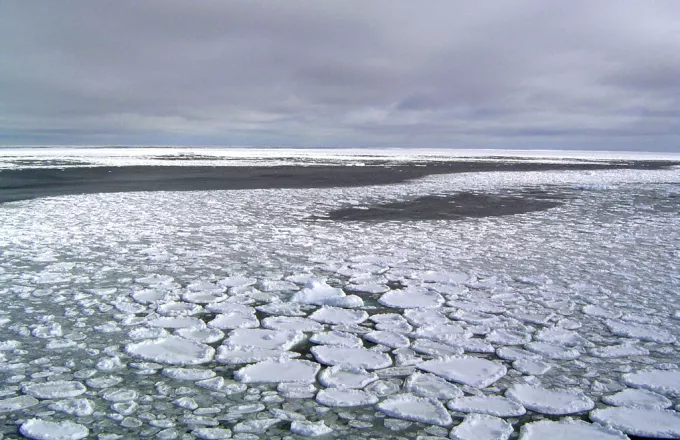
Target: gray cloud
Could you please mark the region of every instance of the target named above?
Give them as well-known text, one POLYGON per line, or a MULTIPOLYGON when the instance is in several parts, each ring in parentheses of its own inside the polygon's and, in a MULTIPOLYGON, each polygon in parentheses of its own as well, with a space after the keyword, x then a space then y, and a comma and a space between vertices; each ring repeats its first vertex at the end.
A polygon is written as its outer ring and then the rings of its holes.
POLYGON ((380 0, 335 2, 319 0, 274 2, 198 0, 37 1, 5 0, 0 3, 0 143, 163 144, 305 145, 623 149, 680 151, 680 4, 674 0, 641 2, 634 0, 571 1, 503 0, 475 4, 444 1, 413 2, 380 0))

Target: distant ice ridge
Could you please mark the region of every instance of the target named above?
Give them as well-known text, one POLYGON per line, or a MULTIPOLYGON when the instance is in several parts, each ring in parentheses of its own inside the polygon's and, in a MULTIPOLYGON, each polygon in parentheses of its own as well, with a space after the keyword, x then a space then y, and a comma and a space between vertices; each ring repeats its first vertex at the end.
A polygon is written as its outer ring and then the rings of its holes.
POLYGON ((199 193, 133 193, 61 197, 0 205, 0 294, 4 303, 0 313, 0 411, 7 425, 39 437, 44 429, 66 421, 88 428, 91 437, 107 434, 180 438, 183 431, 200 438, 284 438, 291 435, 333 438, 410 436, 462 438, 619 439, 637 432, 658 437, 677 430, 680 345, 666 335, 680 335, 677 300, 680 235, 677 214, 679 171, 570 172, 439 176, 393 186, 354 189, 227 191, 199 193), (553 197, 567 194, 564 205, 545 212, 458 221, 351 223, 309 220, 308 216, 340 207, 463 190, 490 191, 495 188, 540 190, 553 197), (601 178, 607 186, 582 187, 601 178), (551 419, 533 423, 543 413, 551 419))

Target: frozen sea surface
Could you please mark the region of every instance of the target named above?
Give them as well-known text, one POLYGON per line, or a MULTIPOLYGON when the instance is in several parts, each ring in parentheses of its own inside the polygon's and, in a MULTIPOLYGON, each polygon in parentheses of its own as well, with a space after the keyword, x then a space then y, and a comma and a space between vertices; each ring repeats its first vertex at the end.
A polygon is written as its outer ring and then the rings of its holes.
POLYGON ((193 192, 142 192, 55 197, 0 204, 0 434, 7 438, 160 438, 438 438, 624 438, 628 435, 680 437, 680 305, 680 169, 529 172, 439 175, 397 185, 325 189, 283 189, 193 192), (329 211, 351 207, 361 209, 457 192, 549 197, 560 202, 550 209, 511 215, 446 220, 357 222, 327 220, 329 211))

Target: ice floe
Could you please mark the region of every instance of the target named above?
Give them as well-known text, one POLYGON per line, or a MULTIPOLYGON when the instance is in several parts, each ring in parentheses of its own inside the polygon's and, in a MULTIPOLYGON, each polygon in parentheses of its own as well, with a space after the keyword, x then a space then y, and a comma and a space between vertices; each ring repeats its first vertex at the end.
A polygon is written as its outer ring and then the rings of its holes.
POLYGON ((19 396, 2 399, 0 399, 0 413, 7 412, 15 411, 31 407, 37 405, 39 402, 35 397, 27 395, 23 395, 19 396))
POLYGON ((350 407, 357 406, 372 405, 378 402, 378 397, 371 393, 362 390, 352 389, 331 388, 319 391, 316 395, 316 401, 324 405, 332 407, 350 407))
POLYGON ((291 301, 295 302, 318 305, 326 305, 349 308, 362 307, 364 304, 362 299, 355 295, 346 295, 342 289, 332 287, 323 281, 315 280, 310 280, 303 289, 297 292, 291 297, 291 301))
POLYGON ((672 401, 671 401, 662 395, 649 391, 641 389, 631 389, 630 388, 621 391, 615 394, 602 397, 602 401, 610 405, 617 406, 642 407, 660 409, 665 409, 672 406, 672 401))
POLYGON ((463 392, 455 385, 433 374, 416 372, 408 376, 404 384, 404 390, 410 393, 418 395, 422 397, 441 399, 454 399, 462 396, 463 392))
POLYGON ((335 330, 330 331, 315 333, 308 339, 313 343, 323 345, 332 345, 346 347, 363 347, 363 341, 358 337, 352 334, 335 330))
POLYGON ((474 413, 485 414, 500 417, 518 417, 525 414, 526 410, 522 405, 515 401, 499 396, 492 395, 490 396, 485 396, 471 396, 459 397, 448 402, 447 407, 452 410, 467 413, 474 413))
POLYGON ((444 299, 439 293, 423 288, 409 288, 407 289, 390 291, 382 295, 378 300, 379 303, 387 307, 400 308, 435 308, 444 304, 444 299))
POLYGON ((291 424, 290 429, 291 433, 296 434, 307 437, 314 437, 323 436, 329 434, 334 431, 329 427, 322 421, 316 422, 303 421, 295 420, 291 424))
POLYGON ((388 347, 393 348, 402 348, 410 346, 410 340, 406 337, 398 333, 387 331, 374 331, 364 335, 364 339, 377 344, 381 344, 388 347))
POLYGON ((305 337, 303 333, 298 331, 280 331, 268 329, 237 329, 231 331, 228 336, 224 341, 224 346, 241 347, 248 347, 275 350, 288 350, 303 341, 305 337))
POLYGON ((439 360, 433 360, 424 362, 417 365, 417 368, 429 372, 453 382, 461 383, 467 385, 478 388, 483 388, 489 386, 505 375, 507 371, 506 367, 500 363, 470 356, 452 356, 439 360))
POLYGON ((89 430, 86 426, 69 421, 57 422, 33 418, 26 421, 20 426, 19 431, 22 435, 28 438, 38 440, 77 440, 82 439, 88 436, 89 430))
POLYGON ((350 368, 334 366, 334 367, 325 368, 320 374, 318 379, 321 384, 326 387, 344 388, 351 389, 358 389, 363 388, 374 381, 378 380, 378 376, 374 373, 365 371, 364 369, 358 368, 350 368))
POLYGON ((300 317, 288 317, 284 316, 282 317, 271 317, 265 318, 262 322, 262 326, 267 329, 296 331, 307 332, 316 332, 324 330, 325 327, 321 324, 311 319, 300 317))
POLYGON ((290 382, 295 383, 313 383, 320 368, 319 365, 313 362, 301 360, 287 360, 285 361, 265 361, 244 367, 234 373, 235 378, 245 383, 261 382, 268 383, 290 382))
POLYGON ((629 385, 654 391, 665 394, 669 393, 680 394, 680 370, 645 370, 623 375, 623 381, 629 385))
POLYGON ((564 389, 551 389, 536 385, 519 384, 515 384, 506 391, 507 397, 520 403, 527 409, 543 414, 552 415, 564 415, 587 411, 594 407, 594 402, 582 392, 578 390, 564 389))
POLYGON ((387 354, 362 348, 356 348, 329 346, 313 346, 310 350, 317 361, 323 364, 333 366, 344 366, 352 368, 375 369, 385 368, 392 365, 392 358, 387 354))
POLYGON ((309 318, 318 322, 328 324, 357 324, 366 320, 369 316, 366 311, 358 310, 347 310, 342 308, 336 307, 323 306, 310 315, 309 318))
POLYGON ((644 437, 663 438, 680 438, 680 413, 670 410, 665 410, 635 407, 613 407, 593 410, 590 414, 590 419, 622 431, 628 434, 644 437))
POLYGON ((576 439, 599 440, 627 440, 628 437, 620 431, 597 424, 588 423, 581 420, 567 418, 559 421, 544 420, 526 424, 521 427, 520 436, 520 440, 543 440, 547 439, 556 440, 571 440, 576 439))
POLYGON ((438 400, 419 397, 409 394, 399 394, 388 398, 377 404, 378 409, 389 416, 401 419, 443 426, 450 426, 453 422, 447 410, 438 400))
POLYGON ((166 338, 147 340, 141 342, 128 344, 125 348, 126 352, 132 356, 154 362, 164 363, 174 365, 190 365, 206 363, 212 360, 216 351, 210 346, 190 340, 175 336, 170 336, 166 338))
POLYGON ((51 381, 53 382, 35 383, 25 383, 22 387, 22 392, 26 394, 30 395, 39 399, 55 399, 70 398, 78 396, 86 392, 87 388, 80 382, 74 381, 51 381))
POLYGON ((514 430, 511 424, 500 418, 481 414, 470 414, 465 417, 462 423, 452 429, 450 435, 450 439, 461 440, 507 440, 514 430))

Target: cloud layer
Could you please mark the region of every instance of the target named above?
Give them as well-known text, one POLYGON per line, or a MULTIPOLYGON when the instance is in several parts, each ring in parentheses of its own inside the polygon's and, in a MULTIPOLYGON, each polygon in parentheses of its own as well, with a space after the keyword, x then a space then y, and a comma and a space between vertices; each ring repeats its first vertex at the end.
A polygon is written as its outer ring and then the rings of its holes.
POLYGON ((615 0, 587 1, 500 0, 492 2, 410 1, 287 1, 83 0, 42 1, 4 0, 0 6, 0 144, 174 144, 360 146, 622 149, 680 151, 680 3, 674 0, 662 1, 615 0))

